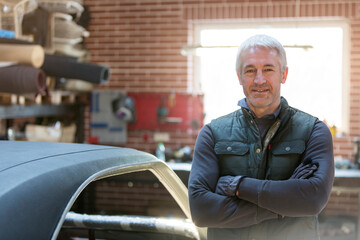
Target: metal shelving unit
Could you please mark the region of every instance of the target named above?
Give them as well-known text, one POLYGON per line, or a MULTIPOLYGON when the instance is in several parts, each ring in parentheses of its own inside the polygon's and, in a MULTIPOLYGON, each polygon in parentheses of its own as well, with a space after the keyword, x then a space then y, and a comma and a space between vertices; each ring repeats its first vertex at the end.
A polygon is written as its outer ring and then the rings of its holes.
POLYGON ((0 105, 0 119, 4 119, 9 120, 18 118, 33 117, 38 117, 61 116, 72 115, 75 119, 77 128, 76 131, 75 141, 79 143, 84 143, 84 116, 85 104, 80 104, 76 103, 74 104, 61 104, 57 105, 47 104, 20 105, 0 105))

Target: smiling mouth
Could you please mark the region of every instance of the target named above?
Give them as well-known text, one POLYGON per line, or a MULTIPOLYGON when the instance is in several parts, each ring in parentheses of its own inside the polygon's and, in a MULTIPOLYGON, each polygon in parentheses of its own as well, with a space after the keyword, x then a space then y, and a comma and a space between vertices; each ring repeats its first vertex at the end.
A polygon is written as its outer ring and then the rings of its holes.
POLYGON ((266 89, 256 89, 258 90, 254 89, 253 92, 258 93, 264 93, 269 91, 266 89))

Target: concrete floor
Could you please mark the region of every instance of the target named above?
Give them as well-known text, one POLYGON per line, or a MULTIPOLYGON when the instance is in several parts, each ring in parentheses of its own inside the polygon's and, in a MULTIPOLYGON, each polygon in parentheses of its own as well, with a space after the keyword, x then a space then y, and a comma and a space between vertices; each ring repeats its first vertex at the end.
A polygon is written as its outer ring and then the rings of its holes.
POLYGON ((356 238, 355 234, 351 234, 347 235, 337 236, 330 237, 332 236, 325 236, 320 238, 320 240, 356 240, 356 238))
POLYGON ((326 218, 319 221, 319 228, 320 232, 321 240, 357 240, 356 224, 356 219, 348 217, 340 217, 342 216, 338 217, 326 218))

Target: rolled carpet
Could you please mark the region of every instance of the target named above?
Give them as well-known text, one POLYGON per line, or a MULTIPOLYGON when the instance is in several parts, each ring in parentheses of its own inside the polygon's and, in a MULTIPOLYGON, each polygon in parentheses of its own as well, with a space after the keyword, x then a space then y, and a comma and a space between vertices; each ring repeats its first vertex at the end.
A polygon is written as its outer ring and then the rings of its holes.
POLYGON ((34 45, 14 44, 0 44, 0 61, 5 62, 14 62, 16 63, 29 65, 35 67, 41 67, 44 61, 44 49, 39 45, 34 45))
POLYGON ((108 82, 110 77, 110 70, 108 67, 90 63, 80 62, 74 61, 74 58, 65 56, 45 54, 45 59, 42 68, 47 75, 49 76, 66 78, 75 79, 86 81, 95 84, 102 84, 108 82))
POLYGON ((44 72, 40 69, 28 66, 22 65, 12 65, 14 66, 2 67, 0 69, 0 92, 6 93, 19 94, 26 94, 31 93, 38 94, 42 94, 46 93, 47 88, 46 83, 46 76, 44 72))

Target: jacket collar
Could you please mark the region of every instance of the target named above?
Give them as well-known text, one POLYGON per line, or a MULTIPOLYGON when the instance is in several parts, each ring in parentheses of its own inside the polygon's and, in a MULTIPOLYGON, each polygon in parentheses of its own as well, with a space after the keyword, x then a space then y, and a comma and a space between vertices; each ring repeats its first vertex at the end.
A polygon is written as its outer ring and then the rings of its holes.
MULTIPOLYGON (((269 118, 274 119, 278 118, 280 113, 282 109, 283 108, 287 108, 288 106, 288 104, 285 98, 281 97, 280 102, 280 106, 276 112, 269 114, 266 115, 261 118, 269 118)), ((242 99, 238 101, 238 106, 240 106, 242 108, 247 110, 248 112, 252 117, 252 118, 256 118, 255 114, 253 112, 248 105, 245 98, 242 99)))

